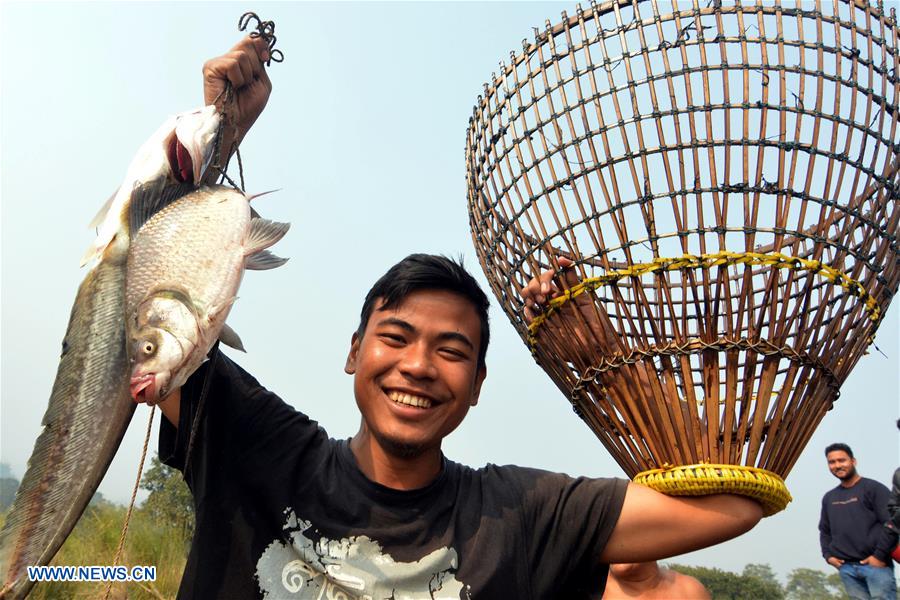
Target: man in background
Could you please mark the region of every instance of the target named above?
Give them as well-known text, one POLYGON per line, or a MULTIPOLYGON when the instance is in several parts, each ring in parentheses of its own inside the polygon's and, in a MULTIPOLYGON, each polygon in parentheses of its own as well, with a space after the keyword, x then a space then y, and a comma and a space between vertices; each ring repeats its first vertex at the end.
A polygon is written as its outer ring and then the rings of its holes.
MULTIPOLYGON (((888 505, 888 509, 891 519, 886 525, 893 531, 895 536, 900 532, 900 466, 893 473, 891 498, 888 505)), ((900 544, 893 549, 892 557, 900 563, 900 544)), ((900 419, 898 419, 896 425, 900 430, 900 419)), ((894 541, 895 545, 899 540, 895 537, 894 541)))
POLYGON ((704 586, 695 578, 664 567, 660 568, 657 562, 611 564, 603 600, 622 600, 626 599, 657 600, 709 600, 711 596, 704 586))
POLYGON ((819 527, 822 555, 828 563, 838 569, 847 594, 855 600, 896 600, 896 586, 891 555, 893 534, 885 525, 889 519, 888 508, 890 492, 882 483, 860 476, 856 470, 857 462, 850 447, 841 443, 828 445, 825 451, 829 471, 841 481, 839 485, 823 496, 819 527))
MULTIPOLYGON (((892 484, 892 494, 888 506, 892 524, 895 531, 900 531, 900 466, 894 472, 892 484)), ((899 430, 900 428, 900 419, 898 419, 896 424, 899 430)))

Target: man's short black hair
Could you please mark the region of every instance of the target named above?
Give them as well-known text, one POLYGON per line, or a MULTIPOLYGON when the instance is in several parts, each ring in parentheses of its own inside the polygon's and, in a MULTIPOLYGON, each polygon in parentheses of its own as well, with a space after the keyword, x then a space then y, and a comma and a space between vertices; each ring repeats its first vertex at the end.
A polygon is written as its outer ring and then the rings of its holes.
POLYGON ((851 459, 854 458, 853 452, 851 448, 846 444, 842 443, 833 443, 825 448, 825 455, 827 456, 830 452, 837 451, 842 451, 846 453, 851 459))
POLYGON ((444 256, 425 254, 411 254, 390 268, 373 286, 368 292, 363 304, 357 335, 362 337, 370 317, 375 308, 376 299, 383 299, 384 303, 378 308, 390 308, 400 303, 410 294, 419 290, 442 290, 454 292, 466 298, 475 308, 480 321, 480 345, 478 355, 478 366, 483 368, 489 341, 488 299, 474 278, 464 267, 461 258, 458 262, 444 256))

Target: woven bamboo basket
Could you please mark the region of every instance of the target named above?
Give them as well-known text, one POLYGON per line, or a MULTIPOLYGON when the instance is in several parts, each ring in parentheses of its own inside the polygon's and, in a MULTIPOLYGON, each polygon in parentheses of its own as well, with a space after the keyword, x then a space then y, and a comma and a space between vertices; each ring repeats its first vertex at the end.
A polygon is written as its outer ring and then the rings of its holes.
POLYGON ((596 3, 538 31, 493 74, 476 104, 467 134, 466 157, 470 224, 479 260, 503 309, 538 361, 630 478, 670 494, 740 493, 759 499, 771 515, 791 501, 783 481, 873 337, 900 281, 900 177, 898 25, 895 10, 860 2, 740 3, 720 1, 663 3, 645 0, 596 3), (555 280, 562 291, 534 320, 525 319, 522 289, 548 268, 560 271, 561 256, 576 263, 555 280))

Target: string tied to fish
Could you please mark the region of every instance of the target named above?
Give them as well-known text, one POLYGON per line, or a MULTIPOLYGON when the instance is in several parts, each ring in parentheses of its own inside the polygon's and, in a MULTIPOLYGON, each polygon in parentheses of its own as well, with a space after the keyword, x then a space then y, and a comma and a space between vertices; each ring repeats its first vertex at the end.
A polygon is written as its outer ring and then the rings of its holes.
POLYGON ((257 21, 256 29, 249 34, 251 38, 256 38, 261 37, 267 42, 269 51, 269 57, 265 65, 270 66, 272 61, 278 63, 283 62, 284 56, 280 50, 275 48, 277 37, 274 35, 275 25, 273 21, 263 21, 253 11, 248 11, 240 17, 238 26, 240 31, 245 32, 251 20, 257 21))
MULTIPOLYGON (((238 143, 226 153, 224 166, 222 162, 221 141, 224 135, 225 127, 233 123, 231 117, 233 113, 234 91, 231 83, 226 81, 222 92, 214 99, 213 104, 218 105, 222 99, 221 111, 223 118, 216 135, 213 158, 211 166, 220 175, 219 183, 226 182, 233 187, 246 192, 242 161, 238 143), (236 184, 227 173, 228 167, 232 153, 236 155, 239 170, 240 186, 236 184)), ((242 32, 247 31, 252 21, 256 22, 255 28, 248 35, 252 38, 262 38, 266 42, 268 49, 268 57, 265 61, 267 68, 272 62, 281 63, 284 59, 284 53, 275 47, 277 40, 274 21, 261 19, 256 13, 249 11, 241 15, 238 21, 238 29, 242 32)))

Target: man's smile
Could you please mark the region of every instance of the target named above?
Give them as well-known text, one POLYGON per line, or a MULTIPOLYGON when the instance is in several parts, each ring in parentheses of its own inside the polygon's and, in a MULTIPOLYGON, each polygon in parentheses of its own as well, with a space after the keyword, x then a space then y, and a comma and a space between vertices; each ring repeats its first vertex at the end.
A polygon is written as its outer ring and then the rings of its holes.
POLYGON ((426 409, 431 408, 434 404, 432 400, 426 397, 419 395, 396 390, 387 391, 387 396, 395 403, 426 409))

